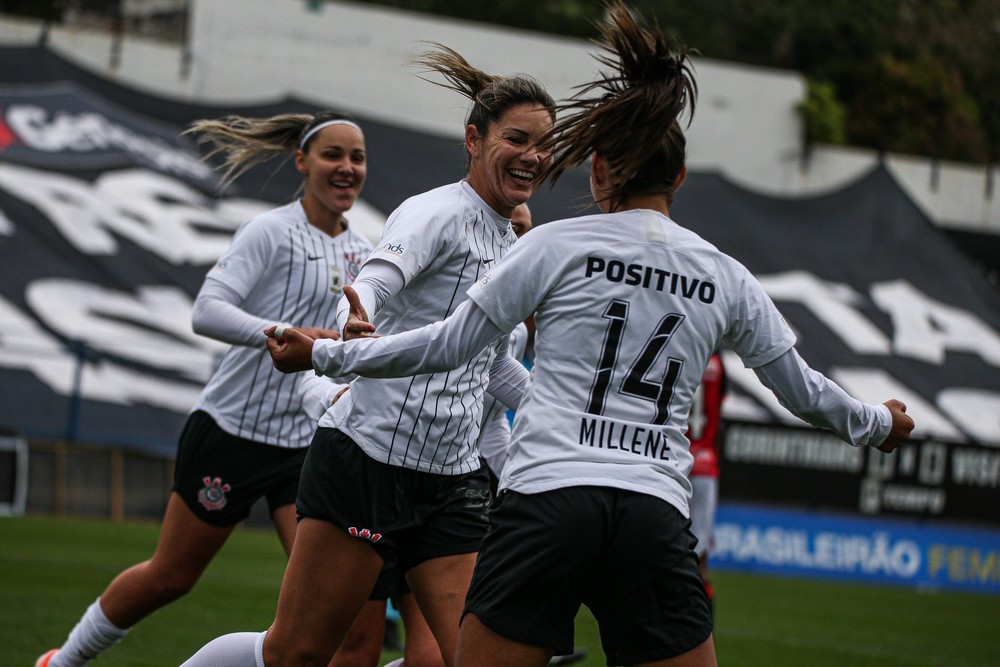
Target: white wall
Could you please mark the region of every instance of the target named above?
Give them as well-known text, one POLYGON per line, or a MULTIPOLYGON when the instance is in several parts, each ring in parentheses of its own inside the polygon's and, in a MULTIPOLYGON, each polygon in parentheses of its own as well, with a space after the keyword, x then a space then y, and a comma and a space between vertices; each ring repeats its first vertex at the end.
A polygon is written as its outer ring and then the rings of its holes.
MULTIPOLYGON (((290 93, 320 104, 343 108, 399 125, 452 137, 460 137, 468 104, 457 94, 421 80, 411 61, 425 46, 420 41, 436 40, 460 51, 474 66, 496 73, 527 72, 539 79, 557 99, 570 95, 574 85, 590 80, 598 67, 589 42, 345 2, 325 2, 315 12, 302 0, 192 0, 190 72, 182 78, 182 48, 142 39, 125 39, 118 68, 111 70, 109 35, 61 29, 52 30, 50 47, 87 68, 149 92, 209 103, 271 100, 290 93)), ((800 74, 697 58, 695 63, 700 99, 688 137, 691 168, 718 170, 744 187, 775 195, 798 196, 833 190, 869 170, 878 162, 874 151, 840 147, 816 147, 805 170, 802 161, 802 124, 794 109, 805 94, 805 80, 800 74)), ((886 163, 917 203, 939 224, 1000 234, 1000 193, 987 198, 987 170, 970 165, 944 164, 935 169, 927 159, 890 155, 886 163)), ((0 43, 31 42, 39 29, 28 22, 0 18, 0 43)))

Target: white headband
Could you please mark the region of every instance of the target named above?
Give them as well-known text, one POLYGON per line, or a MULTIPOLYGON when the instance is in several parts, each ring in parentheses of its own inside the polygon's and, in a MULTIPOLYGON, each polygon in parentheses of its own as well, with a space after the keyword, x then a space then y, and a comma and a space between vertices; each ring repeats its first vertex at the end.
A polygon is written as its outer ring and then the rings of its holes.
POLYGON ((302 150, 310 138, 319 131, 329 126, 336 125, 347 125, 355 128, 360 132, 362 132, 361 127, 352 121, 344 119, 336 119, 323 122, 314 127, 300 140, 299 149, 302 150))

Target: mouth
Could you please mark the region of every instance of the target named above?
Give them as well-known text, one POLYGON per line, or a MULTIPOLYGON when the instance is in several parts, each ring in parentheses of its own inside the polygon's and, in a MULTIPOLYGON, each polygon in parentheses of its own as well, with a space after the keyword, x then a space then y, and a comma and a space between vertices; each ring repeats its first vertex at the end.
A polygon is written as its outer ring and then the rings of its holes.
POLYGON ((339 189, 353 189, 354 185, 353 181, 349 180, 335 180, 330 182, 333 187, 339 189))
POLYGON ((519 183, 526 185, 530 185, 533 181, 535 177, 535 174, 529 171, 514 169, 508 169, 507 172, 509 176, 519 183))

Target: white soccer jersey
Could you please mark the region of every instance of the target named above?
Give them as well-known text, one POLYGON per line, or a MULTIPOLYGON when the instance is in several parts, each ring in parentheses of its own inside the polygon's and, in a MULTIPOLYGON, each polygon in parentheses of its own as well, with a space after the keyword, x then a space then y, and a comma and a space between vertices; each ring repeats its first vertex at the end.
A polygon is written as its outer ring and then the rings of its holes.
MULTIPOLYGON (((390 262, 402 270, 406 283, 402 290, 387 301, 373 319, 378 334, 384 335, 405 331, 444 319, 467 298, 466 291, 503 257, 516 240, 509 221, 492 210, 465 181, 428 191, 405 201, 388 219, 383 235, 371 258, 390 262)), ((350 390, 319 421, 320 426, 342 429, 374 460, 431 473, 454 475, 476 470, 480 464, 476 448, 485 382, 496 348, 492 345, 456 370, 397 379, 355 379, 350 390)))
POLYGON ((635 210, 590 216, 543 225, 519 242, 509 257, 472 289, 469 296, 501 330, 509 330, 533 312, 536 326, 533 376, 516 414, 512 440, 500 486, 528 494, 569 486, 597 485, 628 489, 660 497, 687 515, 690 486, 687 476, 692 464, 685 433, 691 400, 711 353, 722 344, 735 350, 750 368, 772 361, 793 347, 795 338, 760 285, 742 265, 673 221, 651 210, 635 210))
MULTIPOLYGON (((336 328, 335 310, 344 284, 350 284, 373 248, 364 237, 348 230, 332 238, 309 223, 300 201, 258 215, 238 230, 230 247, 206 276, 206 282, 215 281, 236 292, 242 299, 240 308, 263 319, 304 327, 336 328)), ((265 338, 261 332, 259 347, 230 346, 193 408, 204 410, 228 433, 257 442, 283 447, 296 448, 308 446, 317 423, 303 412, 295 376, 277 372, 265 348, 265 338)))

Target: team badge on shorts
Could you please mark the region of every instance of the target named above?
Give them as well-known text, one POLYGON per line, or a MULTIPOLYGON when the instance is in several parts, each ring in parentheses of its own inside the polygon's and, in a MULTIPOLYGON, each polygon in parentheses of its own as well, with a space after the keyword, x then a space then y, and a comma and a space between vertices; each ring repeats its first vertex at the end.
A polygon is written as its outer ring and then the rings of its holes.
POLYGON ((226 493, 231 490, 231 485, 222 482, 221 478, 211 478, 207 476, 203 478, 204 487, 198 492, 198 500, 209 511, 223 509, 227 503, 226 493))
POLYGON ((374 543, 379 541, 382 536, 380 533, 374 532, 366 528, 362 529, 358 529, 357 527, 350 527, 348 530, 349 534, 355 537, 369 540, 374 543))

